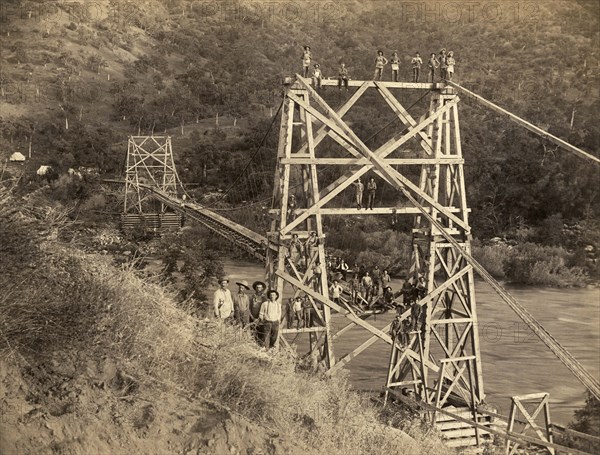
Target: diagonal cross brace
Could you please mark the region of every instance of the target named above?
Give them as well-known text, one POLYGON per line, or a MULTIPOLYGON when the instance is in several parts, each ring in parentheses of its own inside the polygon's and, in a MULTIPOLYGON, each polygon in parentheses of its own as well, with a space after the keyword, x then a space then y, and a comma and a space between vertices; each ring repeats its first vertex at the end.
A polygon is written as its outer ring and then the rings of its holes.
MULTIPOLYGON (((313 107, 293 95, 287 95, 312 115, 333 130, 345 140, 359 149, 363 155, 370 159, 379 174, 393 186, 406 186, 416 193, 441 213, 463 228, 466 232, 470 231, 469 225, 453 214, 401 174, 368 149, 339 117, 333 121, 322 114, 313 107)), ((292 222, 286 226, 282 233, 287 233, 306 219, 322 206, 351 184, 353 180, 347 180, 303 213, 292 222)), ((403 143, 419 132, 423 128, 452 107, 457 101, 446 104, 433 115, 423 121, 409 133, 396 142, 396 147, 399 141, 403 143)), ((320 97, 315 101, 330 112, 330 116, 338 116, 320 97)), ((368 168, 364 167, 354 175, 355 179, 367 172, 368 168)), ((380 151, 382 156, 389 149, 380 151)), ((390 146, 391 150, 395 147, 390 146)))

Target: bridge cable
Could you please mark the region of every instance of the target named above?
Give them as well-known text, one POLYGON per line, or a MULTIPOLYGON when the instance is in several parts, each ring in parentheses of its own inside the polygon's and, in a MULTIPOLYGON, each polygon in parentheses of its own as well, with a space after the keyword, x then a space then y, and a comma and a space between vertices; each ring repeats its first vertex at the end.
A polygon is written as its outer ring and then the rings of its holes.
POLYGON ((284 103, 283 100, 277 111, 273 117, 267 131, 261 140, 259 145, 254 153, 249 159, 244 169, 240 172, 238 176, 233 182, 226 190, 221 196, 221 198, 215 201, 211 204, 205 205, 205 207, 212 207, 217 203, 223 200, 227 194, 231 191, 246 173, 250 166, 254 157, 258 155, 267 138, 284 103))
POLYGON ((455 88, 460 92, 464 93, 468 97, 475 99, 475 100, 502 115, 507 117, 512 121, 534 133, 566 150, 583 158, 588 159, 597 163, 600 163, 600 158, 597 157, 551 134, 537 126, 523 119, 478 95, 451 81, 446 81, 447 84, 455 88))

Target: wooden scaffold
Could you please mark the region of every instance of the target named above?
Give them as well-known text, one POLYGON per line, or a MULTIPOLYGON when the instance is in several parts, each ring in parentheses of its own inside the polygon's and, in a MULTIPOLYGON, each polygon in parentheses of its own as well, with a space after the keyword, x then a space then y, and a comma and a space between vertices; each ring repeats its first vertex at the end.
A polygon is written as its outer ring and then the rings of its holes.
POLYGON ((169 209, 167 205, 155 199, 153 195, 145 188, 152 187, 165 194, 176 196, 178 179, 172 152, 171 140, 170 136, 129 136, 125 174, 125 192, 122 221, 124 227, 143 225, 150 229, 160 230, 167 227, 171 228, 180 226, 181 220, 181 215, 169 209))
MULTIPOLYGON (((300 272, 283 247, 273 262, 272 281, 282 296, 286 284, 291 285, 294 295, 303 292, 310 298, 321 324, 311 329, 311 348, 319 346, 320 358, 333 373, 380 339, 393 345, 387 384, 389 388, 411 386, 427 402, 435 402, 436 392, 443 404, 453 392, 476 404, 483 400, 483 385, 476 327, 477 323, 472 269, 459 253, 450 248, 421 214, 422 205, 445 225, 445 229, 469 249, 470 230, 464 185, 456 93, 440 84, 361 81, 352 81, 358 90, 336 111, 315 91, 308 80, 298 76, 286 85, 280 135, 272 214, 277 215, 268 239, 278 245, 287 245, 295 233, 303 241, 315 230, 320 241, 306 267, 307 272, 300 272), (425 316, 422 336, 413 335, 407 347, 393 342, 387 333, 389 326, 381 330, 376 329, 346 307, 336 304, 329 299, 326 272, 322 266, 319 287, 310 286, 310 265, 315 262, 325 263, 323 216, 340 215, 348 216, 365 215, 365 211, 341 202, 342 194, 370 170, 395 188, 413 192, 419 203, 392 207, 378 207, 367 212, 374 215, 392 215, 409 214, 416 216, 412 271, 426 276, 428 295, 419 303, 425 316), (375 89, 405 127, 375 150, 371 150, 342 118, 367 91, 375 89), (372 337, 335 363, 333 353, 333 337, 329 326, 331 309, 344 314, 353 324, 372 332, 372 337), (429 112, 418 120, 414 119, 393 93, 393 89, 432 91, 429 112), (319 167, 341 165, 347 170, 333 182, 321 188, 319 182, 319 167), (329 136, 347 152, 346 157, 332 157, 319 145, 329 136), (302 188, 301 206, 290 212, 288 205, 295 179, 302 188), (420 180, 414 183, 400 170, 416 166, 422 170, 420 180), (411 150, 412 144, 419 144, 419 150, 411 150), (444 385, 439 392, 434 383, 444 385)), ((323 81, 323 86, 334 85, 336 81, 323 81)), ((299 331, 287 328, 283 333, 299 331)))

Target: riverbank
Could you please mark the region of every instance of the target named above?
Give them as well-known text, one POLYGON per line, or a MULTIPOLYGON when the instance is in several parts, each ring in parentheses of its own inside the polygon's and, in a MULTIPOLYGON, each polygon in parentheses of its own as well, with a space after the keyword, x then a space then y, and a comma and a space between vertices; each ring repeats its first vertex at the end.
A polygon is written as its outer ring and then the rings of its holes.
POLYGON ((500 242, 484 245, 477 242, 473 247, 473 255, 477 261, 481 263, 488 272, 497 279, 506 281, 518 285, 536 285, 556 287, 572 287, 599 286, 598 267, 595 259, 585 257, 585 251, 576 252, 570 252, 561 247, 553 246, 546 246, 528 242, 511 244, 500 242))
MULTIPOLYGON (((497 279, 514 284, 537 285, 557 287, 584 287, 588 285, 597 286, 600 281, 600 258, 597 251, 600 246, 599 223, 582 223, 579 229, 564 230, 559 230, 551 235, 534 229, 527 230, 527 235, 521 231, 502 237, 483 240, 475 239, 472 243, 472 253, 475 259, 482 264, 487 271, 497 279)), ((410 267, 412 248, 412 239, 409 226, 405 231, 390 228, 385 219, 368 216, 362 216, 353 219, 335 220, 329 228, 327 239, 327 248, 330 255, 343 257, 348 264, 358 264, 370 269, 377 265, 383 270, 387 269, 392 276, 405 277, 410 267)))
MULTIPOLYGON (((481 347, 484 381, 487 400, 508 416, 511 396, 515 395, 545 391, 550 393, 552 417, 554 421, 566 425, 572 420, 574 412, 585 404, 585 389, 489 286, 480 280, 476 280, 479 326, 478 331, 481 347)), ((559 288, 504 284, 511 294, 521 303, 596 377, 600 374, 598 351, 600 344, 600 334, 598 323, 600 288, 559 288)), ((374 394, 379 393, 385 382, 390 352, 387 344, 377 342, 347 365, 349 381, 356 390, 374 394)), ((223 263, 226 274, 233 280, 245 279, 250 280, 264 278, 264 268, 256 261, 237 259, 228 259, 223 263)), ((336 339, 334 347, 336 358, 341 357, 369 338, 370 334, 364 330, 352 329, 336 339)), ((372 322, 378 328, 384 327, 392 321, 394 314, 388 313, 376 317, 372 322)), ((332 328, 334 332, 347 325, 345 318, 334 314, 332 320, 332 328)), ((394 290, 401 288, 402 280, 393 278, 391 284, 394 290)), ((300 337, 296 340, 301 348, 306 348, 308 340, 300 337)))

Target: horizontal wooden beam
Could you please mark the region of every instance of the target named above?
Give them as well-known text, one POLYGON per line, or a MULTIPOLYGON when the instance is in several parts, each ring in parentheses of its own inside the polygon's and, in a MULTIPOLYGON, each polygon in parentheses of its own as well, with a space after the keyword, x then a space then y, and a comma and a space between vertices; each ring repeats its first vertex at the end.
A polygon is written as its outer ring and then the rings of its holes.
POLYGON ((298 329, 292 328, 285 328, 280 330, 281 333, 286 334, 307 333, 321 332, 326 330, 326 328, 321 326, 316 326, 314 327, 302 328, 298 329))
MULTIPOLYGON (((291 158, 283 158, 279 160, 281 164, 300 165, 342 165, 340 166, 356 165, 373 167, 372 162, 366 158, 357 159, 353 158, 310 158, 306 156, 295 156, 293 154, 291 158)), ((431 158, 388 158, 382 160, 391 165, 424 165, 447 164, 464 164, 464 158, 448 156, 449 157, 431 158)))
POLYGON ((475 321, 471 318, 447 318, 449 319, 444 319, 432 320, 429 322, 433 325, 453 324, 470 323, 474 322, 475 321))
POLYGON ((532 400, 539 400, 543 398, 546 398, 549 394, 546 392, 539 392, 537 393, 533 393, 525 395, 515 396, 512 397, 513 400, 525 401, 532 400))
POLYGON ((475 360, 476 358, 475 354, 470 356, 465 356, 459 357, 439 359, 441 363, 453 362, 457 362, 469 360, 475 360))
MULTIPOLYGON (((424 83, 402 82, 379 81, 376 83, 387 88, 417 89, 424 90, 430 90, 441 89, 445 87, 445 84, 441 83, 424 83)), ((368 88, 375 88, 377 87, 374 81, 348 80, 348 87, 359 87, 366 83, 368 88)), ((323 79, 321 82, 321 86, 326 87, 338 87, 338 80, 337 79, 323 79)))
MULTIPOLYGON (((346 207, 348 208, 327 208, 325 207, 318 210, 321 215, 366 215, 379 214, 377 215, 386 214, 416 214, 421 212, 417 207, 378 207, 371 209, 367 209, 365 208, 361 209, 346 207)), ((446 210, 451 213, 458 213, 462 210, 458 208, 450 207, 446 210)), ((308 209, 297 209, 297 213, 302 213, 308 209)))

